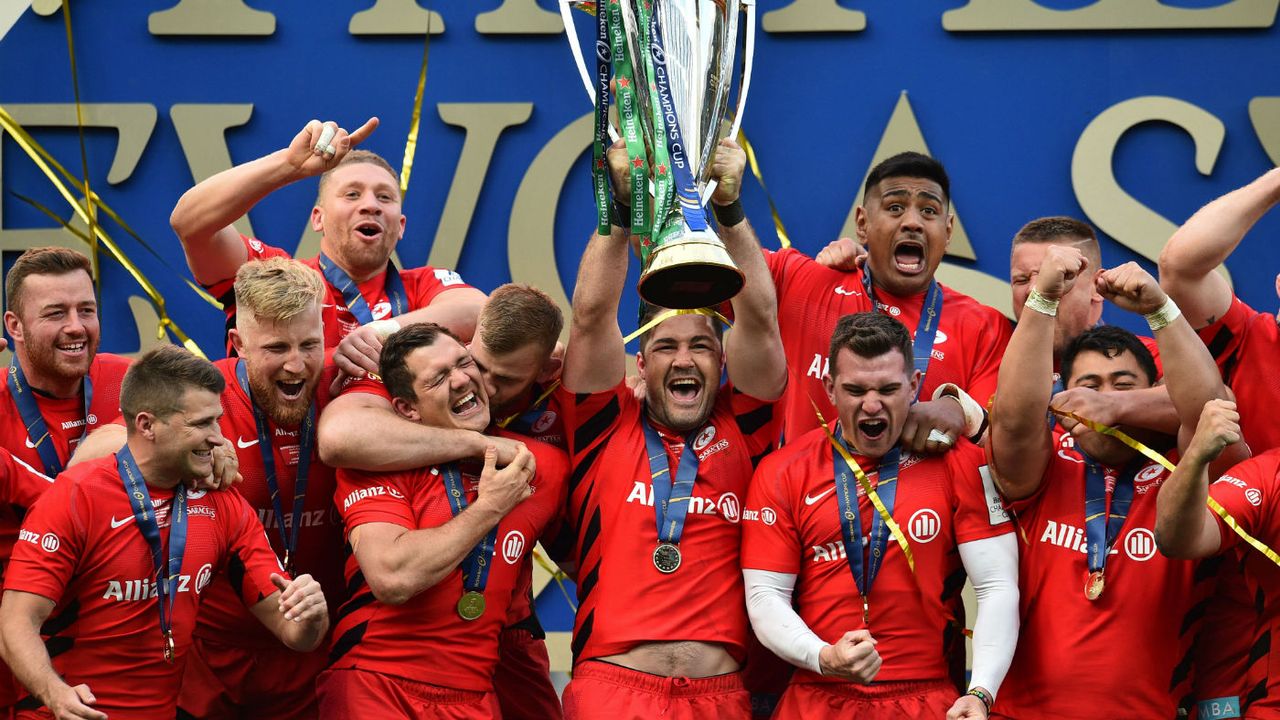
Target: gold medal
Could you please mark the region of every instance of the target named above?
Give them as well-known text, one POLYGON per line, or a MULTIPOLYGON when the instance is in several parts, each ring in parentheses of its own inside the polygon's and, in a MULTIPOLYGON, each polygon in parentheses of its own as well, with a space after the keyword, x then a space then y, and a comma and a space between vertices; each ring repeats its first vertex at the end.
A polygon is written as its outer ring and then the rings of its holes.
POLYGON ((1092 572, 1087 576, 1084 589, 1085 597, 1091 601, 1096 601, 1102 594, 1105 588, 1105 578, 1102 570, 1092 572))
POLYGON ((172 633, 170 630, 165 633, 165 641, 163 654, 166 661, 171 664, 174 662, 175 654, 175 645, 172 633))
POLYGON ((670 543, 660 543, 653 553, 653 562, 656 569, 665 574, 669 574, 673 573, 680 567, 682 560, 681 553, 677 545, 670 543))
POLYGON ((483 615, 486 604, 484 595, 476 591, 468 591, 463 594, 457 605, 457 609, 458 613, 462 619, 469 621, 475 620, 483 615))

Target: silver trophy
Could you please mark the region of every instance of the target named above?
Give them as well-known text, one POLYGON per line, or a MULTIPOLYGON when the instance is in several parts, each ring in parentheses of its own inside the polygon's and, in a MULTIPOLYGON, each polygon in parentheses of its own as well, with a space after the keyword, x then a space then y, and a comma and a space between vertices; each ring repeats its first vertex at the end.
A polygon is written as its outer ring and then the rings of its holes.
POLYGON ((628 158, 632 165, 631 228, 640 238, 644 266, 638 290, 645 301, 661 307, 683 309, 714 306, 735 296, 743 284, 743 277, 708 222, 704 207, 716 187, 708 169, 719 140, 737 135, 747 95, 754 51, 755 0, 599 0, 598 4, 560 0, 560 8, 570 46, 586 90, 597 110, 593 179, 601 230, 607 232, 608 188, 602 150, 619 137, 627 140, 628 158), (574 9, 595 9, 595 69, 588 67, 573 19, 590 17, 574 9), (740 75, 736 108, 729 124, 725 122, 735 75, 740 75), (610 95, 615 106, 617 126, 608 119, 610 95), (740 33, 745 38, 740 58, 738 52, 740 33), (741 61, 741 73, 735 72, 735 60, 741 61))

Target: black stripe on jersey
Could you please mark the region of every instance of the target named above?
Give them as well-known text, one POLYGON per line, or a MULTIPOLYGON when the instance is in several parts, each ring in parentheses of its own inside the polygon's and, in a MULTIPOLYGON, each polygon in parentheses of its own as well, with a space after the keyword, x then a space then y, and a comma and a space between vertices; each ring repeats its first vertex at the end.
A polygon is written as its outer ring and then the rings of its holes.
POLYGON ((355 596, 359 591, 367 585, 361 569, 357 568, 351 579, 347 582, 346 589, 346 597, 350 598, 355 596))
POLYGON ((577 490, 579 485, 585 478, 587 474, 594 464, 604 446, 604 442, 592 448, 589 452, 574 462, 572 471, 568 479, 568 493, 572 496, 577 490))
POLYGON ((331 664, 338 660, 357 645, 362 639, 367 629, 368 620, 351 628, 340 637, 336 639, 332 648, 329 659, 331 664))
POLYGON ((593 630, 594 618, 594 610, 590 610, 584 620, 579 631, 575 633, 573 639, 571 647, 574 661, 576 663, 579 656, 586 644, 593 630))
POLYGON ((740 431, 743 435, 749 437, 770 423, 774 416, 772 404, 764 404, 757 408, 734 417, 740 431))
POLYGON ((46 636, 50 636, 57 635, 68 628, 79 619, 79 614, 81 607, 79 600, 74 600, 55 616, 46 619, 40 630, 41 635, 46 636))
POLYGON ((75 639, 70 637, 49 637, 44 643, 49 657, 52 659, 72 649, 75 643, 75 639))
POLYGON ((1241 705, 1242 712, 1247 711, 1252 703, 1267 696, 1267 679, 1258 682, 1254 687, 1250 689, 1242 700, 1241 705))
POLYGON ((952 601, 955 597, 962 589, 968 576, 963 567, 957 569, 944 579, 940 599, 944 604, 952 601))
MULTIPOLYGON (((588 447, 599 438, 606 429, 616 420, 620 413, 620 407, 618 398, 615 394, 598 412, 578 427, 574 433, 574 453, 580 452, 588 447)), ((591 396, 587 394, 579 394, 575 396, 575 400, 579 405, 591 396)))
POLYGON ((597 564, 584 576, 579 588, 579 607, 586 605, 590 595, 598 581, 599 577, 599 565, 597 564))
POLYGON ((1258 637, 1250 649, 1247 666, 1251 666, 1259 660, 1268 656, 1271 650, 1271 634, 1269 629, 1260 632, 1258 637))
POLYGON ((19 710, 34 710, 46 707, 39 699, 34 696, 28 695, 15 704, 14 709, 19 710))
POLYGON ((376 598, 371 590, 366 589, 364 592, 352 595, 350 599, 339 607, 335 615, 334 624, 354 612, 372 603, 376 598))
POLYGON ((1216 360, 1224 353, 1227 347, 1236 336, 1231 329, 1224 325, 1218 331, 1207 345, 1207 347, 1212 357, 1216 360))
POLYGON ((1210 599, 1204 599, 1190 607, 1183 618, 1179 635, 1185 634, 1194 628, 1198 626, 1205 616, 1210 599))
POLYGON ((602 519, 600 508, 597 505, 592 512, 591 520, 584 529, 581 540, 579 544, 580 550, 578 559, 579 563, 584 563, 589 556, 594 544, 598 539, 601 531, 602 519))
POLYGON ((227 577, 231 585, 237 596, 243 598, 243 585, 247 569, 239 555, 238 551, 232 551, 229 556, 226 568, 227 577))
POLYGON ((773 443, 770 443, 760 454, 750 457, 750 463, 753 469, 758 468, 760 462, 768 455, 776 449, 773 443))
POLYGON ((1188 648, 1183 657, 1173 669, 1170 680, 1169 691, 1171 694, 1176 691, 1178 687, 1189 679, 1192 670, 1194 653, 1192 648, 1188 648))

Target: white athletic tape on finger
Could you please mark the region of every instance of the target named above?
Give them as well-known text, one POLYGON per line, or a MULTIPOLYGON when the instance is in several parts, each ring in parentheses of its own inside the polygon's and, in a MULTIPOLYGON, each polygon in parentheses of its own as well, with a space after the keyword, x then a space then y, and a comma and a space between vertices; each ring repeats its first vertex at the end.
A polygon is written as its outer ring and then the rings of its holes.
POLYGON ((946 433, 934 428, 929 433, 927 439, 928 441, 941 443, 947 445, 951 445, 953 441, 951 439, 946 433))
POLYGON ((316 150, 323 152, 334 152, 331 143, 337 132, 336 127, 327 124, 323 126, 322 132, 315 146, 316 150))

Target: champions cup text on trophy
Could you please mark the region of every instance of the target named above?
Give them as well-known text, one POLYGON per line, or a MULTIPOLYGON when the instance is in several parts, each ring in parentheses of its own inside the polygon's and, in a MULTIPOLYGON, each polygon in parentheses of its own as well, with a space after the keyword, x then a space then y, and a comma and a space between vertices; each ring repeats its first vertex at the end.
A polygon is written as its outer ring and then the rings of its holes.
POLYGON ((610 233, 610 193, 605 153, 615 135, 625 140, 631 179, 628 216, 632 235, 639 237, 643 268, 638 290, 645 301, 664 308, 689 309, 714 306, 735 296, 742 287, 743 277, 709 224, 703 205, 715 188, 707 170, 720 139, 736 135, 749 85, 755 18, 754 0, 598 0, 595 6, 596 73, 589 74, 574 27, 572 6, 590 8, 592 4, 563 0, 560 7, 571 49, 589 95, 595 99, 596 115, 593 161, 593 184, 600 233, 610 233), (723 124, 730 99, 740 20, 746 17, 743 71, 732 126, 725 132, 723 124), (616 132, 609 123, 611 80, 619 126, 616 132))

